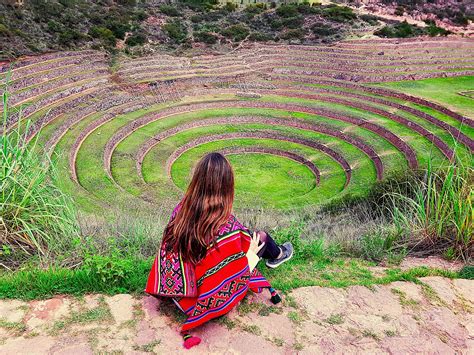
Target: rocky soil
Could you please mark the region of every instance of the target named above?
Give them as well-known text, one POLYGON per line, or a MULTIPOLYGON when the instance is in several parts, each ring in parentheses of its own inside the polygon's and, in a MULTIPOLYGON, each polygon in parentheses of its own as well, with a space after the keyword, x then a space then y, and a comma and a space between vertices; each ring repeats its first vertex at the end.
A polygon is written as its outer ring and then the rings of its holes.
MULTIPOLYGON (((191 354, 272 354, 359 353, 363 352, 401 354, 411 353, 474 354, 474 281, 461 279, 452 280, 440 277, 420 278, 421 283, 401 282, 372 287, 354 286, 344 289, 309 287, 297 289, 286 295, 281 306, 272 306, 266 293, 259 295, 249 295, 244 303, 225 317, 207 324, 194 333, 204 339, 200 345, 187 352, 191 354)), ((184 353, 178 332, 180 314, 176 312, 173 304, 150 297, 121 294, 113 296, 90 295, 80 298, 59 296, 46 300, 26 302, 15 300, 0 300, 0 340, 0 354, 76 354, 109 353, 139 354, 152 353, 184 353)))

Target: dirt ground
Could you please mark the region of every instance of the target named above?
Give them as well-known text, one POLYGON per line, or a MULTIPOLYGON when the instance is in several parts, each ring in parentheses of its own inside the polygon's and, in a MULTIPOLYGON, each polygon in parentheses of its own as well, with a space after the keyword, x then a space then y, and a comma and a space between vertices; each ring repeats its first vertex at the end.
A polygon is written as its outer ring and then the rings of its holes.
POLYGON ((286 295, 280 306, 271 305, 268 294, 251 295, 227 316, 204 326, 194 332, 203 339, 201 344, 191 350, 184 350, 178 333, 179 317, 173 304, 147 296, 133 297, 127 294, 111 296, 89 295, 79 298, 60 296, 46 300, 25 302, 16 300, 0 301, 1 326, 0 331, 0 354, 143 354, 147 353, 168 354, 182 353, 197 354, 260 354, 379 353, 402 354, 411 353, 474 354, 474 281, 461 279, 452 280, 440 277, 420 278, 421 283, 401 282, 372 287, 354 286, 343 289, 312 287, 299 288, 286 295))

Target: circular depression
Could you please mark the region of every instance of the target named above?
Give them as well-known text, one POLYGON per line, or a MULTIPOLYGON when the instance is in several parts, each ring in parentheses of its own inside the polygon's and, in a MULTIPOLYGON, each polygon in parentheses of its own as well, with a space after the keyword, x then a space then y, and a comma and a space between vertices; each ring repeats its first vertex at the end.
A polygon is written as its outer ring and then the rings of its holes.
MULTIPOLYGON (((235 197, 239 205, 252 207, 261 205, 272 206, 290 206, 301 198, 317 188, 319 178, 316 167, 303 159, 299 159, 284 152, 261 147, 255 147, 248 149, 242 149, 238 147, 223 148, 214 150, 225 154, 233 168, 235 176, 235 197)), ((189 183, 196 162, 204 155, 210 151, 206 143, 189 149, 179 156, 171 165, 171 178, 177 187, 184 191, 189 183)))

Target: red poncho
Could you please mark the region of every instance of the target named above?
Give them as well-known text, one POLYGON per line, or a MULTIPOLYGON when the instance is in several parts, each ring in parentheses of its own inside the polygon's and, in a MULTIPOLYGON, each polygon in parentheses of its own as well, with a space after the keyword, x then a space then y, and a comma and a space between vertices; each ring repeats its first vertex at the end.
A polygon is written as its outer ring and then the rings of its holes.
MULTIPOLYGON (((183 331, 196 327, 212 319, 228 313, 246 294, 249 288, 254 292, 261 292, 262 288, 270 288, 270 285, 257 269, 250 271, 246 254, 250 245, 250 234, 247 228, 241 225, 234 216, 230 216, 227 224, 221 227, 215 244, 209 248, 205 257, 196 266, 186 263, 175 253, 167 253, 162 246, 150 272, 145 291, 149 294, 172 297, 175 302, 188 317, 182 328, 183 331)), ((173 220, 179 206, 173 211, 172 218, 173 220)))

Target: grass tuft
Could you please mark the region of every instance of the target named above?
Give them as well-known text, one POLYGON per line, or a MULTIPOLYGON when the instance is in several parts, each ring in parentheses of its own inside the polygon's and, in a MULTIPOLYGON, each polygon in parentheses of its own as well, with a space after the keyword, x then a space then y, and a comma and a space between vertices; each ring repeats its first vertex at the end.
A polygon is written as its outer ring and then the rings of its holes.
POLYGON ((2 237, 2 248, 0 256, 13 261, 14 255, 37 256, 44 261, 70 248, 72 239, 78 235, 78 228, 74 209, 70 200, 57 186, 55 164, 46 154, 42 156, 34 152, 36 141, 28 144, 27 137, 32 128, 29 121, 23 123, 21 119, 21 108, 14 111, 9 111, 7 86, 2 93, 3 109, 3 127, 0 139, 0 233, 2 237), (19 116, 15 129, 7 130, 7 124, 9 117, 13 113, 19 116))

